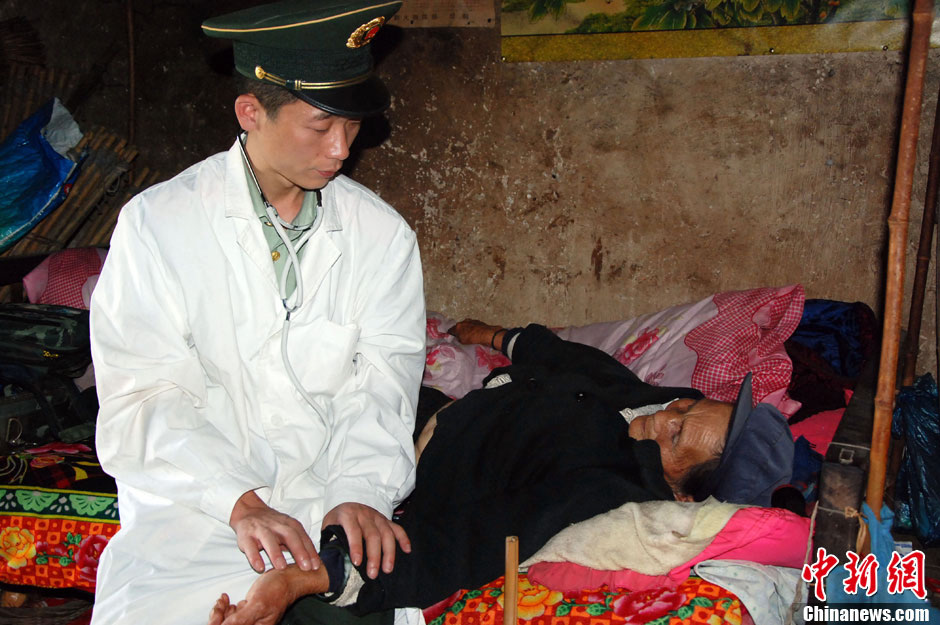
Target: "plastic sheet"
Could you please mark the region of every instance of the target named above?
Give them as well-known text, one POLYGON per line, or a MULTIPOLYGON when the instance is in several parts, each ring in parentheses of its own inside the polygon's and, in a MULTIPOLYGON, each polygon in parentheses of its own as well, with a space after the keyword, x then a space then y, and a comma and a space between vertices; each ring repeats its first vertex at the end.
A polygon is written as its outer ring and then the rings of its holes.
MULTIPOLYGON (((893 590, 890 580, 890 565, 895 546, 891 531, 892 523, 894 516, 888 507, 883 505, 880 514, 880 521, 875 517, 867 502, 863 502, 861 512, 870 534, 870 553, 874 555, 878 564, 872 584, 877 584, 877 590, 869 596, 865 588, 849 594, 846 589, 846 581, 850 574, 849 570, 844 566, 836 566, 825 580, 826 593, 829 604, 876 604, 882 606, 886 604, 902 604, 906 607, 925 608, 929 610, 929 623, 940 622, 940 612, 924 599, 920 599, 912 588, 906 588, 899 593, 893 590)), ((840 559, 844 565, 844 559, 840 559)))
POLYGON ((0 145, 0 252, 7 249, 28 232, 64 200, 69 187, 78 173, 79 163, 72 161, 55 150, 44 135, 44 130, 52 118, 54 110, 60 112, 65 110, 54 99, 49 101, 23 122, 0 145))
POLYGON ((932 375, 925 374, 916 380, 914 386, 902 388, 896 400, 892 424, 892 436, 905 438, 905 454, 896 480, 895 495, 896 528, 906 531, 913 530, 922 543, 929 547, 940 545, 940 420, 938 416, 938 388, 932 375))

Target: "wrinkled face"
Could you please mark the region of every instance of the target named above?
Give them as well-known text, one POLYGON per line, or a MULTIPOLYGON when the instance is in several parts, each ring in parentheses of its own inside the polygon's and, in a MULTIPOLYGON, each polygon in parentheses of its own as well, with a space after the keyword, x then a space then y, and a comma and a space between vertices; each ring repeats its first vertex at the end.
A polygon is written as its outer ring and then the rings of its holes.
POLYGON ((692 467, 719 456, 723 449, 732 410, 732 404, 705 399, 680 399, 673 402, 665 409, 650 415, 636 417, 629 425, 629 435, 636 440, 654 440, 659 444, 666 482, 674 486, 685 473, 692 467))
POLYGON ((361 120, 336 116, 298 100, 282 106, 273 119, 263 112, 258 119, 258 128, 248 136, 252 146, 251 157, 254 166, 278 178, 283 186, 293 185, 308 190, 322 188, 338 173, 360 128, 361 120))

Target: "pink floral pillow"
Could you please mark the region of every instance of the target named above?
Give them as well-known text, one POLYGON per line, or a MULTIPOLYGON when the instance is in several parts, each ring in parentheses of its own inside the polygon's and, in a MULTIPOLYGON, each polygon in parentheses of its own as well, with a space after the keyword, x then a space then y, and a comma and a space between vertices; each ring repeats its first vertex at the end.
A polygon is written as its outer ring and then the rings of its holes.
MULTIPOLYGON (((628 320, 614 321, 560 329, 557 333, 563 338, 595 346, 616 358, 648 383, 663 386, 685 386, 699 389, 710 398, 726 401, 734 401, 740 383, 748 372, 753 372, 754 399, 776 405, 784 414, 792 415, 800 405, 785 395, 793 366, 784 349, 784 342, 796 328, 801 318, 805 296, 801 284, 719 293, 694 303, 679 305, 628 320)), ((508 364, 508 360, 498 352, 483 346, 463 346, 445 332, 455 321, 432 311, 427 320, 427 362, 423 383, 456 398, 479 386, 492 368, 508 364)))
POLYGON ((472 389, 480 387, 483 380, 492 369, 510 364, 510 360, 500 352, 480 345, 463 345, 446 332, 457 322, 433 311, 427 314, 427 353, 423 384, 437 389, 454 398, 461 397, 472 389))

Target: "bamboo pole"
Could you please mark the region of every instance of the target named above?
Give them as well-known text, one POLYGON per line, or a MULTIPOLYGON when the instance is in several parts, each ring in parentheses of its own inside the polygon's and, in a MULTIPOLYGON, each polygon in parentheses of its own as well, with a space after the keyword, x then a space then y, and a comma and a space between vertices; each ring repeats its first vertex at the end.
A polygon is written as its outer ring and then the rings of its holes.
POLYGON ((517 536, 507 536, 505 546, 504 604, 504 616, 503 621, 504 625, 516 625, 517 621, 518 605, 518 588, 519 542, 517 536))
POLYGON ((913 181, 923 88, 933 12, 933 0, 916 0, 912 18, 912 29, 894 188, 891 211, 888 220, 889 239, 884 314, 884 324, 877 390, 874 402, 874 417, 866 500, 879 521, 883 501, 886 468, 890 439, 891 422, 896 388, 897 368, 900 333, 900 318, 903 307, 903 290, 911 190, 913 181))
MULTIPOLYGON (((920 333, 922 322, 926 285, 932 253, 933 237, 936 220, 938 189, 940 185, 940 94, 936 106, 929 159, 929 167, 914 279, 913 283, 906 337, 902 354, 903 362, 901 369, 901 387, 909 387, 914 383, 917 363, 920 351, 920 333)), ((901 439, 892 439, 890 443, 891 448, 887 467, 885 496, 889 505, 893 503, 895 483, 902 459, 905 444, 903 436, 901 439)))

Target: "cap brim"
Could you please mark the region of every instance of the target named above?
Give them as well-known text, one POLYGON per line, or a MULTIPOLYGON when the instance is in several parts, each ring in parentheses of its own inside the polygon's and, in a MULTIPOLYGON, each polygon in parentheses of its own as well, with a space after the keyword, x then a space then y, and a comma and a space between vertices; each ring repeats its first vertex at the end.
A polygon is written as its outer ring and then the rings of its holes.
POLYGON ((786 417, 773 404, 763 403, 753 406, 752 376, 748 373, 741 385, 733 408, 725 446, 716 469, 705 479, 701 489, 697 489, 696 498, 701 495, 712 496, 721 501, 746 505, 770 506, 773 491, 791 480, 793 469, 794 444, 786 417))
POLYGON ((334 115, 357 118, 370 116, 379 114, 387 110, 390 104, 390 95, 388 90, 380 79, 373 75, 362 82, 344 87, 338 88, 318 90, 292 90, 291 92, 305 102, 334 115))
POLYGON ((729 421, 728 432, 724 449, 721 460, 723 464, 728 450, 733 449, 745 429, 747 419, 753 407, 752 375, 749 371, 745 377, 739 389, 737 398, 729 421))
POLYGON ((749 372, 742 381, 729 421, 725 444, 719 460, 719 466, 711 473, 704 486, 708 493, 713 492, 725 478, 731 465, 732 453, 746 428, 748 418, 753 407, 752 374, 749 372))

